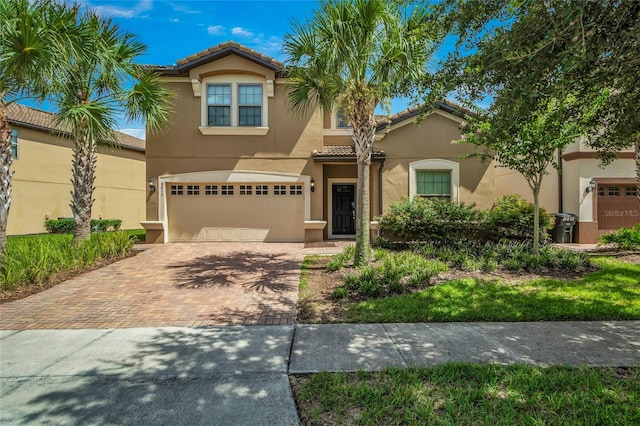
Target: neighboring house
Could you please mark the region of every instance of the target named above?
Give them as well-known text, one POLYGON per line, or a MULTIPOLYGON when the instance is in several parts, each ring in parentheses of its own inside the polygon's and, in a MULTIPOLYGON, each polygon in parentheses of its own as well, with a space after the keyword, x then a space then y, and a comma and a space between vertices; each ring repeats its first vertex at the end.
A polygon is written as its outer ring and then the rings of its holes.
MULTIPOLYGON (((577 223, 574 232, 574 243, 596 243, 599 236, 626 227, 631 227, 640 221, 640 200, 637 195, 635 160, 635 154, 632 149, 624 150, 618 153, 617 159, 605 167, 601 167, 595 151, 587 147, 583 141, 577 141, 566 148, 560 157, 561 174, 551 167, 543 183, 541 194, 541 206, 552 212, 570 213, 577 216, 577 223)), ((519 193, 532 202, 531 191, 522 177, 516 172, 498 167, 496 171, 495 196, 513 193, 519 193)))
MULTIPOLYGON (((350 129, 341 114, 324 114, 318 109, 302 115, 292 112, 288 106, 283 65, 275 60, 239 44, 228 42, 178 61, 177 65, 155 68, 176 94, 172 128, 159 135, 148 135, 146 155, 147 177, 158 189, 147 201, 147 221, 143 222, 149 242, 202 241, 318 241, 329 238, 352 238, 355 233, 354 216, 357 170, 350 129)), ((452 140, 460 138, 461 109, 444 102, 436 104, 432 112, 416 125, 417 109, 410 109, 380 122, 375 144, 370 179, 372 220, 394 202, 408 196, 436 197, 475 204, 488 209, 495 199, 493 165, 484 165, 477 159, 459 159, 460 155, 471 152, 472 146, 450 144, 452 140)))
MULTIPOLYGON (((44 225, 45 220, 72 216, 70 207, 72 186, 72 138, 53 123, 53 114, 15 103, 7 107, 9 123, 12 130, 12 149, 14 158, 11 169, 14 173, 12 180, 12 196, 7 233, 11 235, 29 234, 46 232, 44 225)), ((95 201, 92 210, 93 218, 122 219, 122 229, 140 228, 140 221, 144 219, 145 201, 148 189, 145 173, 145 141, 118 132, 121 147, 99 146, 98 151, 94 197, 95 201)))

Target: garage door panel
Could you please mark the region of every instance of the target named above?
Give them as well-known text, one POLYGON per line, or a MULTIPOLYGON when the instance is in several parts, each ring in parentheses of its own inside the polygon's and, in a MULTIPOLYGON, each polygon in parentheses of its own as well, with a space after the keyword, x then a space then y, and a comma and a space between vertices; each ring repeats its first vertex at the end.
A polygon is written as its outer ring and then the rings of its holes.
POLYGON ((622 182, 620 183, 603 184, 598 186, 598 228, 601 230, 616 230, 622 227, 631 227, 640 222, 640 202, 637 197, 637 190, 634 182, 622 182))
POLYGON ((167 206, 170 241, 302 241, 304 237, 304 197, 300 195, 275 195, 274 184, 262 184, 268 186, 268 195, 256 195, 256 185, 252 185, 251 195, 246 195, 247 189, 245 185, 245 195, 240 195, 240 184, 225 183, 227 190, 231 186, 235 187, 233 195, 222 195, 223 184, 208 184, 200 184, 200 194, 187 195, 186 190, 188 184, 183 184, 185 189, 181 195, 167 191, 167 206), (204 185, 218 185, 218 194, 205 194, 204 185))

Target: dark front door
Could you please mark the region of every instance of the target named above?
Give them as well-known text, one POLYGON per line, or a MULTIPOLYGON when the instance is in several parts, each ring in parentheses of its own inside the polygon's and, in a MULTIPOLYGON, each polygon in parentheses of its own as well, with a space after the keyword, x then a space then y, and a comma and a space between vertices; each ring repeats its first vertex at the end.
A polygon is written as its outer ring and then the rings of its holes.
POLYGON ((334 184, 332 188, 332 205, 333 213, 332 224, 333 228, 332 233, 335 235, 344 235, 355 234, 355 184, 334 184))

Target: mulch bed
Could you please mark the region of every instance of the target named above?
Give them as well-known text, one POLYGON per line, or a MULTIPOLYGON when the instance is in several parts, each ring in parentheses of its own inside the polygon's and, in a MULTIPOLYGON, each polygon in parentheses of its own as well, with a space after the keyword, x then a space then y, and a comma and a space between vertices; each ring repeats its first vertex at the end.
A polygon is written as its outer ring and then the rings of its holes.
MULTIPOLYGON (((331 297, 332 291, 342 284, 341 277, 345 271, 327 272, 326 267, 332 257, 321 257, 311 265, 307 273, 307 285, 300 295, 297 320, 300 323, 329 323, 342 322, 349 305, 356 301, 353 297, 337 300, 331 297)), ((514 272, 506 270, 498 270, 493 272, 471 271, 465 271, 453 269, 440 274, 432 279, 432 286, 452 280, 468 278, 474 278, 488 280, 496 280, 501 279, 508 283, 516 284, 542 278, 555 279, 578 279, 588 273, 595 271, 597 267, 581 272, 569 272, 550 270, 537 273, 519 272, 514 272)), ((615 259, 640 265, 640 253, 618 253, 615 259)), ((417 289, 414 291, 421 291, 425 289, 417 289)))

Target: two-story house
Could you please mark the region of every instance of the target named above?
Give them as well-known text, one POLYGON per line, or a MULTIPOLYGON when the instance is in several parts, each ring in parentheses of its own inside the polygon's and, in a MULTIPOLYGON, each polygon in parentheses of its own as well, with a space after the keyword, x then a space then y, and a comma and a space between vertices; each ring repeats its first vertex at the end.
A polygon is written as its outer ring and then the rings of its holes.
MULTIPOLYGON (((12 200, 6 231, 10 235, 45 233, 44 220, 72 216, 70 205, 72 186, 72 153, 73 141, 69 132, 56 123, 52 113, 14 103, 7 106, 8 121, 12 132, 12 200)), ((122 133, 118 133, 119 147, 100 145, 97 151, 96 177, 92 218, 122 219, 122 229, 138 229, 145 213, 145 199, 148 187, 145 177, 145 141, 122 133)))
MULTIPOLYGON (((147 199, 147 242, 207 241, 319 241, 329 238, 353 237, 357 169, 350 128, 339 113, 323 113, 319 108, 302 116, 293 112, 288 105, 283 64, 258 52, 233 42, 227 42, 177 61, 176 65, 157 67, 165 83, 176 93, 172 127, 164 134, 147 136, 147 177, 158 190, 147 199)), ((408 196, 436 197, 476 204, 482 208, 490 208, 494 199, 494 166, 481 164, 478 159, 459 159, 472 147, 450 143, 460 137, 461 114, 458 107, 442 102, 419 125, 414 122, 418 109, 409 109, 380 122, 375 144, 370 179, 372 220, 394 202, 408 196)))

